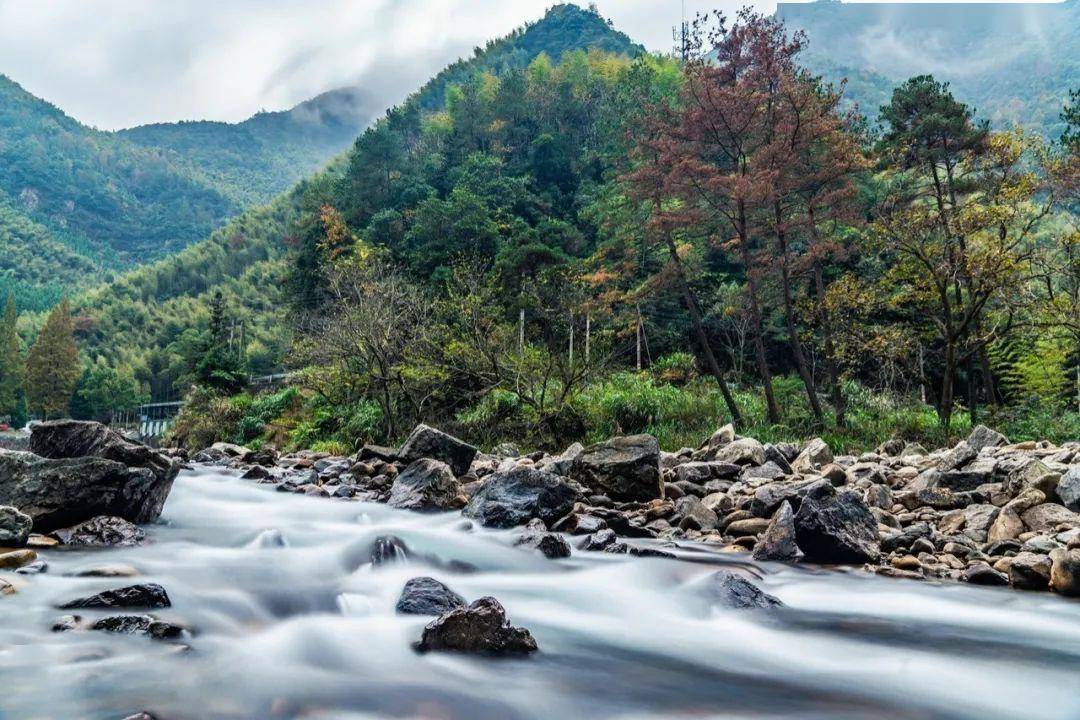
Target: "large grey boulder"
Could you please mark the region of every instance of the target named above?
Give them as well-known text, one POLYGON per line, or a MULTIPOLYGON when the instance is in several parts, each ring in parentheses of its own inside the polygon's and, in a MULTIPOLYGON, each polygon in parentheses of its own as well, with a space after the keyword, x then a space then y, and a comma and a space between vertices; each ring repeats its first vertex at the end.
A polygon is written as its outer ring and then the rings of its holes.
POLYGON ((14 507, 6 506, 0 506, 0 546, 7 547, 20 547, 25 545, 32 528, 33 522, 31 518, 14 507))
POLYGON ((711 575, 706 581, 707 592, 713 604, 728 609, 767 609, 784 606, 783 602, 774 596, 763 591, 756 585, 745 578, 728 571, 721 570, 711 575))
POLYGON ((438 650, 486 654, 520 654, 533 652, 538 649, 535 640, 527 629, 510 626, 504 607, 494 598, 482 597, 465 608, 457 608, 441 616, 426 626, 416 648, 422 652, 438 650))
POLYGON ((504 528, 524 524, 535 518, 550 526, 571 512, 578 495, 577 491, 561 478, 551 473, 526 466, 519 466, 509 470, 494 473, 485 479, 483 486, 473 495, 463 512, 466 516, 474 518, 484 526, 504 528))
POLYGON ((444 584, 433 578, 424 576, 410 579, 404 587, 395 607, 397 613, 402 614, 435 615, 441 615, 457 608, 466 606, 466 600, 444 584))
POLYGON ((0 450, 0 504, 13 506, 32 518, 35 531, 45 533, 80 523, 100 515, 117 516, 134 523, 148 523, 158 518, 170 490, 175 473, 169 472, 162 477, 149 467, 131 468, 118 461, 96 457, 46 459, 33 454, 0 450))
POLYGON ((414 461, 396 477, 392 486, 388 503, 391 507, 424 511, 449 509, 453 507, 455 499, 461 493, 459 484, 447 463, 423 457, 414 461))
POLYGON ((976 453, 987 447, 1000 447, 1008 444, 1007 438, 1000 433, 980 424, 973 428, 966 441, 968 445, 974 449, 976 453))
POLYGON ((1063 505, 1070 510, 1076 512, 1080 512, 1080 465, 1076 465, 1071 467, 1061 478, 1056 487, 1056 492, 1063 505))
POLYGON ((410 434, 398 452, 400 459, 408 463, 423 458, 438 460, 447 464, 456 476, 465 475, 478 451, 475 447, 435 428, 420 423, 410 434))
POLYGON ((180 467, 177 461, 145 445, 129 441, 106 426, 96 422, 67 420, 42 423, 33 429, 30 440, 30 451, 42 457, 52 459, 66 459, 92 456, 114 461, 131 468, 144 468, 150 470, 160 482, 170 485, 178 473, 180 467))
POLYGON ((797 544, 793 510, 790 503, 786 499, 772 517, 766 530, 756 544, 753 550, 753 559, 761 561, 795 562, 798 558, 800 552, 797 544))
POLYGON ((807 560, 826 563, 859 563, 876 561, 880 554, 876 521, 865 502, 853 491, 838 492, 827 480, 816 482, 807 489, 795 518, 796 538, 798 547, 802 550, 807 560))
POLYGON ((570 469, 570 475, 591 490, 606 495, 615 501, 645 501, 664 497, 659 463, 660 455, 658 442, 653 436, 643 435, 617 437, 589 446, 573 462, 570 469))

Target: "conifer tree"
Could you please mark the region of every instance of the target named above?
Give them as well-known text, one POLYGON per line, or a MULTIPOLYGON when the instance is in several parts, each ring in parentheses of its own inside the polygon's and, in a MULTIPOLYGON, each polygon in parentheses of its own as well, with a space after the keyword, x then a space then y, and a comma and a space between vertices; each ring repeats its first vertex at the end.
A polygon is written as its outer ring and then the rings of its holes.
POLYGON ((22 389, 23 373, 23 364, 20 343, 16 328, 17 318, 17 311, 13 294, 9 293, 3 318, 0 322, 0 418, 10 418, 16 414, 22 389))
POLYGON ((68 412, 71 399, 81 371, 69 302, 65 298, 48 316, 37 339, 29 351, 26 364, 25 390, 30 410, 38 414, 44 419, 63 415, 68 412))

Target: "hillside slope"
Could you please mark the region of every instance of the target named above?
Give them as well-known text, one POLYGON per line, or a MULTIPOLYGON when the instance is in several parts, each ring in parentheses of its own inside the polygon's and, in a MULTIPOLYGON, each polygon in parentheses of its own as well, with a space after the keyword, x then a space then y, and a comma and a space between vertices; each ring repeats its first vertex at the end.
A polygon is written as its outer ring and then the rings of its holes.
POLYGON ((1075 0, 1058 3, 950 3, 930 5, 911 3, 844 3, 832 0, 807 3, 779 3, 776 13, 791 28, 806 31, 809 41, 805 62, 833 81, 849 77, 848 95, 872 118, 897 83, 917 74, 930 74, 951 83, 956 96, 998 127, 1019 124, 1054 138, 1064 129, 1059 117, 1070 88, 1080 87, 1080 4, 1075 0))
MULTIPOLYGON (((185 329, 205 322, 209 298, 216 289, 222 290, 233 313, 249 320, 250 337, 266 348, 283 352, 286 339, 281 283, 286 270, 283 260, 294 244, 295 220, 314 211, 301 205, 325 194, 340 179, 347 164, 344 156, 263 207, 248 210, 205 239, 170 258, 135 270, 78 298, 77 308, 85 317, 83 341, 90 352, 162 369, 175 360, 168 348, 179 339, 185 329)), ((478 50, 472 59, 455 62, 415 92, 398 111, 429 110, 442 105, 447 87, 485 71, 497 74, 526 66, 541 52, 556 58, 568 51, 595 48, 632 56, 645 51, 594 13, 567 4, 550 9, 544 18, 478 50)))

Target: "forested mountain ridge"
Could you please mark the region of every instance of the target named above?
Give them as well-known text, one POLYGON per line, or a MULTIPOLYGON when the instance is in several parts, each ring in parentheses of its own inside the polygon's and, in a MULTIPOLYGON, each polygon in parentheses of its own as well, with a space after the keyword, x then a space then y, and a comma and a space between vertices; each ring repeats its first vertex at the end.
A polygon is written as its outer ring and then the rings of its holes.
POLYGON ((14 291, 21 308, 42 309, 56 302, 62 293, 109 278, 109 274, 165 257, 204 237, 243 208, 265 203, 303 177, 318 170, 331 157, 345 148, 372 117, 361 91, 352 88, 329 92, 282 112, 262 112, 241 123, 189 122, 152 125, 108 133, 87 127, 46 101, 35 97, 12 80, 0 74, 0 255, 0 292, 14 291))
POLYGON ((809 43, 805 56, 807 65, 833 82, 848 78, 847 99, 857 102, 862 112, 875 119, 880 106, 888 102, 892 87, 909 77, 927 73, 950 83, 954 94, 998 128, 1007 128, 1017 124, 1055 139, 1064 128, 1059 114, 1070 89, 1080 85, 1080 4, 1076 0, 1042 3, 844 3, 837 0, 820 0, 808 3, 779 3, 775 15, 791 29, 806 31, 809 43))
MULTIPOLYGON (((207 237, 173 256, 132 271, 77 298, 74 309, 84 318, 81 335, 88 353, 145 369, 143 376, 159 397, 171 393, 170 382, 181 375, 185 331, 205 325, 213 292, 220 289, 235 314, 246 318, 250 355, 262 355, 255 365, 273 366, 281 361, 290 338, 283 318, 288 304, 281 284, 291 269, 282 260, 299 241, 300 224, 318 214, 320 202, 336 189, 347 172, 347 157, 340 158, 264 206, 247 210, 207 237)), ((631 57, 645 51, 596 14, 568 4, 553 7, 542 19, 476 50, 472 58, 455 62, 429 81, 394 112, 405 113, 441 107, 448 87, 469 81, 479 73, 498 74, 525 67, 541 54, 557 59, 568 51, 600 49, 631 57)))

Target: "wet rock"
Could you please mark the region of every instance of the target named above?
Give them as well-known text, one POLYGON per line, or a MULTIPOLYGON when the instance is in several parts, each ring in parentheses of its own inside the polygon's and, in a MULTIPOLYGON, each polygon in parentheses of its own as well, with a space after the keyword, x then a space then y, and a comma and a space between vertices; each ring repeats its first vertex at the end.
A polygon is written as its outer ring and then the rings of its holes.
POLYGON ((784 501, 774 514, 762 536, 755 546, 753 552, 754 559, 760 561, 794 562, 798 557, 800 552, 796 540, 796 533, 794 521, 794 512, 789 502, 784 501))
POLYGON ((611 554, 626 554, 637 557, 663 558, 668 559, 674 559, 677 557, 672 553, 658 548, 647 546, 635 545, 619 542, 615 542, 605 547, 603 552, 611 554))
POLYGON ((1069 510, 1064 506, 1053 503, 1043 503, 1027 510, 1020 515, 1027 529, 1035 531, 1042 531, 1051 530, 1060 525, 1076 526, 1080 524, 1080 515, 1069 510))
POLYGON ((587 551, 602 551, 611 545, 616 543, 617 539, 616 533, 609 528, 598 531, 586 537, 579 546, 580 549, 587 551))
POLYGON ((1008 570, 1009 583, 1015 588, 1033 590, 1044 590, 1048 588, 1051 574, 1051 561, 1047 556, 1028 552, 1022 552, 1011 558, 1008 570))
POLYGON ((607 523, 603 519, 587 513, 578 512, 574 512, 554 524, 551 528, 555 531, 573 535, 586 535, 594 533, 607 527, 607 523))
POLYGON ((76 547, 130 547, 142 544, 146 538, 145 532, 133 524, 122 518, 113 516, 99 516, 75 526, 54 531, 52 534, 62 545, 76 547))
POLYGON ((973 428, 966 441, 977 453, 983 449, 989 447, 999 447, 1008 444, 1007 438, 1000 433, 980 424, 973 428))
POLYGON ((138 522, 147 522, 156 518, 179 470, 179 462, 145 445, 128 441, 118 433, 99 423, 87 421, 62 420, 38 424, 33 428, 30 440, 30 451, 39 456, 50 459, 67 459, 89 457, 97 457, 117 462, 128 467, 148 470, 159 481, 155 493, 161 497, 152 499, 158 506, 153 516, 145 519, 128 518, 138 522))
POLYGON ((269 479, 273 476, 268 469, 260 465, 254 465, 248 469, 239 477, 246 480, 258 480, 269 479))
POLYGON ((876 561, 879 555, 877 522, 863 500, 853 492, 847 491, 838 493, 827 481, 818 481, 808 488, 795 519, 797 545, 809 561, 829 563, 859 563, 876 561))
POLYGON ((161 585, 154 583, 144 583, 108 590, 89 596, 70 601, 57 606, 62 609, 99 609, 122 608, 145 608, 150 609, 171 607, 171 603, 166 591, 161 585))
POLYGON ((0 547, 21 547, 25 545, 30 535, 33 525, 33 519, 13 506, 0 506, 0 547))
POLYGON ((1057 485, 1056 492, 1063 505, 1068 509, 1074 512, 1080 512, 1080 464, 1072 467, 1061 477, 1057 485))
POLYGON ((401 539, 394 536, 380 536, 375 539, 369 558, 372 565, 377 566, 409 559, 412 554, 409 548, 401 539))
POLYGON ((549 559, 554 559, 570 557, 571 553, 570 545, 564 538, 557 534, 548 532, 542 521, 534 518, 528 525, 525 531, 515 542, 515 546, 538 550, 549 559))
POLYGON ((495 655, 532 653, 538 649, 536 642, 527 629, 511 626, 502 605, 493 597, 482 597, 465 608, 457 608, 441 616, 426 626, 417 649, 423 652, 442 650, 495 655))
POLYGON ((707 507, 698 497, 688 496, 679 499, 675 505, 675 516, 678 520, 679 528, 692 530, 707 531, 715 528, 717 523, 717 514, 707 507))
POLYGON ((992 458, 979 458, 958 469, 941 473, 937 476, 936 487, 944 488, 957 492, 974 490, 980 486, 992 482, 998 462, 992 458))
POLYGON ((570 513, 578 496, 577 491, 561 478, 551 473, 526 466, 518 466, 511 470, 492 474, 469 501, 462 513, 489 527, 511 527, 525 523, 534 518, 539 519, 549 526, 570 513))
POLYGON ((33 562, 37 559, 37 555, 35 551, 31 549, 20 549, 15 551, 5 552, 0 551, 0 569, 13 570, 23 567, 33 562))
POLYGON ((409 580, 405 585, 395 607, 397 613, 402 614, 433 615, 441 615, 457 608, 463 608, 467 604, 464 598, 457 594, 444 584, 430 577, 417 577, 409 580))
POLYGON ((739 465, 762 465, 766 461, 764 445, 754 438, 739 438, 728 443, 717 451, 714 460, 739 465))
POLYGON ((813 472, 834 461, 833 453, 827 444, 820 438, 813 438, 791 464, 792 470, 797 473, 806 474, 813 472))
POLYGON ((1051 562, 1050 585, 1051 589, 1065 596, 1076 597, 1080 596, 1080 550, 1076 549, 1067 550, 1060 548, 1052 551, 1049 556, 1051 562))
POLYGON ((392 486, 388 504, 397 508, 426 511, 452 509, 455 505, 455 500, 461 492, 460 487, 450 467, 445 463, 434 459, 422 458, 416 460, 409 465, 396 477, 392 486))
MULTIPOLYGON (((85 629, 130 635, 141 635, 157 640, 170 640, 182 637, 184 633, 184 628, 175 624, 158 620, 150 615, 120 615, 102 618, 87 625, 85 629)), ((70 620, 64 619, 63 629, 77 629, 81 619, 75 616, 75 627, 69 628, 70 620)), ((53 631, 60 631, 61 622, 53 627, 53 631)))
POLYGON ((15 573, 22 575, 34 575, 44 573, 48 570, 48 564, 42 560, 37 560, 17 569, 15 573))
POLYGON ((777 607, 781 607, 785 604, 774 596, 764 592, 756 585, 743 577, 727 571, 719 571, 709 576, 707 583, 707 590, 714 604, 730 609, 767 609, 777 607))
POLYGON ((655 438, 649 435, 635 435, 614 438, 588 447, 572 462, 569 475, 592 491, 604 494, 616 501, 644 501, 664 497, 659 465, 659 447, 655 438))
POLYGON ((424 458, 440 461, 448 466, 455 476, 465 475, 477 453, 477 448, 435 428, 423 424, 416 426, 397 454, 404 462, 412 462, 424 458))
POLYGON ((131 565, 115 563, 95 566, 71 573, 76 577, 133 577, 139 574, 137 569, 131 565))
POLYGON ((985 562, 978 561, 968 566, 963 572, 961 576, 962 580, 971 584, 989 586, 1004 586, 1009 584, 1009 579, 1006 574, 998 571, 985 562))
POLYGON ((0 578, 0 597, 8 596, 14 594, 16 590, 15 586, 9 581, 1 577, 0 578))

